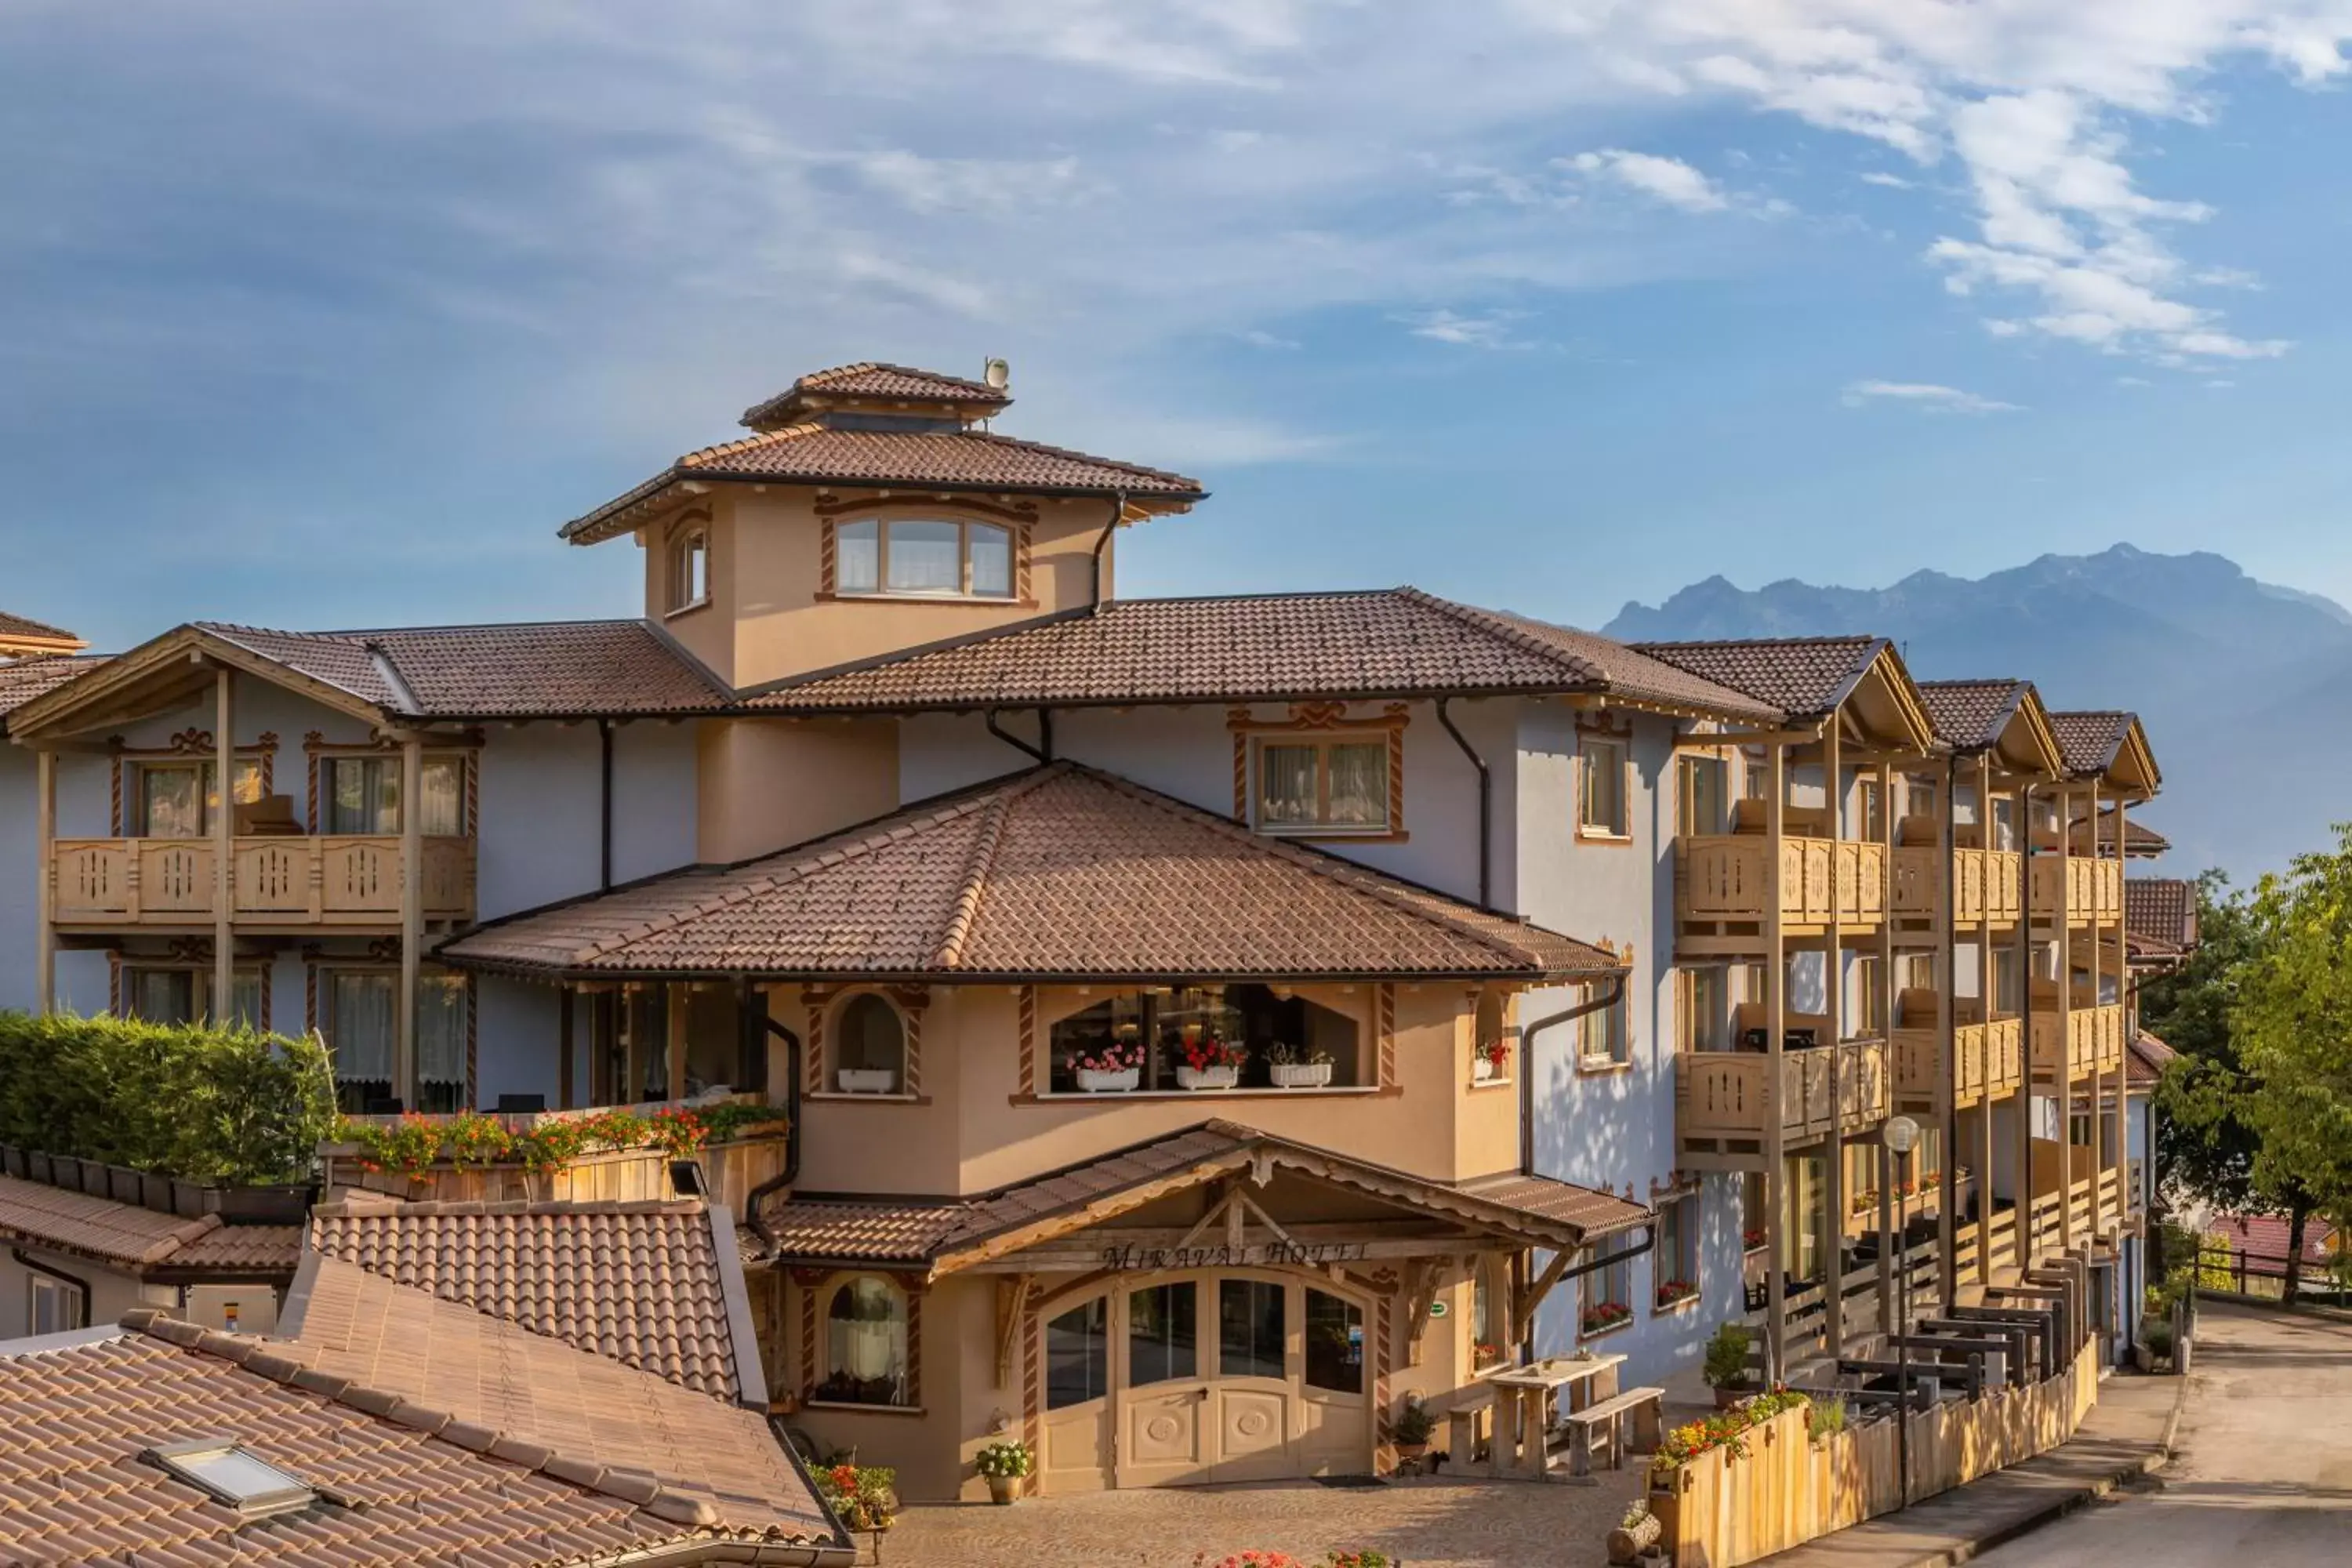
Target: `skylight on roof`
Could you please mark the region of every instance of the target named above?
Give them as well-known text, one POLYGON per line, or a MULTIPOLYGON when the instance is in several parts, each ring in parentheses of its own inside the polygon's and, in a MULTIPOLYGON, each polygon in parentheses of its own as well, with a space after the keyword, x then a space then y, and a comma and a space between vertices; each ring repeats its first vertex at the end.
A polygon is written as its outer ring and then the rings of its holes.
POLYGON ((144 1458, 249 1518, 264 1517, 308 1507, 319 1498, 315 1489, 227 1438, 201 1438, 161 1446, 148 1450, 144 1458))

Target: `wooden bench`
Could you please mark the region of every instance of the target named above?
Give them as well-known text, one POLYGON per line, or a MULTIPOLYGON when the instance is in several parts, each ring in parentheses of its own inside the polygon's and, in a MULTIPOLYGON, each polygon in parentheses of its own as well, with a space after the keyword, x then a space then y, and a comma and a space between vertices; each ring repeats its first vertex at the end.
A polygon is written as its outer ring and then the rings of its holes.
MULTIPOLYGON (((1448 1464, 1455 1475, 1468 1475, 1475 1464, 1480 1415, 1494 1409, 1496 1391, 1489 1384, 1478 1382, 1441 1399, 1427 1402, 1424 1407, 1446 1424, 1444 1449, 1448 1464)), ((1496 1464, 1490 1447, 1489 1473, 1493 1473, 1496 1464)))
POLYGON ((1571 1479, 1590 1476, 1596 1432, 1608 1447, 1610 1468, 1622 1469, 1627 1451, 1655 1452, 1663 1439, 1663 1387, 1636 1387, 1581 1409, 1566 1413, 1560 1419, 1569 1435, 1569 1467, 1571 1479), (1629 1416, 1633 1424, 1633 1443, 1629 1446, 1625 1440, 1624 1425, 1629 1416))

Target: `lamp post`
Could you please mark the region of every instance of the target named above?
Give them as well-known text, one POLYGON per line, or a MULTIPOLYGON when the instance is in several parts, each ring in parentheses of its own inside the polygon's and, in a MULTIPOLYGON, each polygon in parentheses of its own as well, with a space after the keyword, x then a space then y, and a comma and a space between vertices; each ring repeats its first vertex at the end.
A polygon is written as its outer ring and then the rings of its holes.
POLYGON ((1882 1192, 1895 1201, 1882 1205, 1882 1245, 1897 1275, 1898 1466, 1901 1473, 1899 1507, 1908 1507, 1908 1431, 1911 1405, 1907 1355, 1909 1281, 1905 1259, 1896 1250, 1892 1215, 1900 1213, 1899 1174, 1907 1174, 1909 1157, 1921 1134, 1917 1122, 1908 1116, 1895 1115, 1883 1125, 1880 1167, 1882 1192))

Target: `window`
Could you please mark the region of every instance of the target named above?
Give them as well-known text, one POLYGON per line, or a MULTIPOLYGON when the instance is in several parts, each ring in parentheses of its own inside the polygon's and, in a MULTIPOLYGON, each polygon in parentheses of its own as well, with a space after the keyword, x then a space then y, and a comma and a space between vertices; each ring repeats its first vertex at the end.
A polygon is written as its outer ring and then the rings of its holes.
POLYGON ((1583 1276, 1583 1307, 1580 1321, 1580 1332, 1588 1335, 1612 1329, 1632 1319, 1631 1259, 1627 1254, 1631 1244, 1622 1236, 1594 1243, 1593 1257, 1601 1265, 1583 1276))
POLYGON ((1014 592, 1013 539, 1010 529, 983 521, 950 519, 896 518, 886 520, 868 519, 839 523, 835 529, 835 592, 839 594, 1011 600, 1014 592))
POLYGON ((1255 819, 1260 831, 1348 834, 1386 832, 1391 826, 1389 741, 1386 734, 1264 739, 1256 743, 1255 819))
POLYGON ((1678 972, 1680 984, 1681 1048, 1685 1051, 1720 1050, 1729 1047, 1729 974, 1722 966, 1685 967, 1678 972))
POLYGON ((823 1379, 810 1395, 814 1400, 835 1403, 901 1406, 912 1404, 908 1377, 908 1312, 906 1295, 894 1283, 877 1277, 861 1276, 843 1283, 832 1292, 827 1308, 823 1379))
MULTIPOLYGON (((1885 798, 1876 776, 1864 776, 1858 781, 1859 837, 1867 842, 1885 843, 1886 832, 1885 798)), ((1855 824, 1849 822, 1847 826, 1850 831, 1855 824)))
POLYGON ((1129 1297, 1129 1384, 1133 1386, 1197 1376, 1197 1286, 1190 1281, 1132 1291, 1129 1297))
POLYGON ((1241 1279, 1219 1279, 1219 1321, 1220 1377, 1286 1378, 1286 1288, 1280 1284, 1241 1279))
POLYGON ((1615 992, 1614 1001, 1582 1014, 1576 1021, 1580 1062, 1587 1066, 1622 1065, 1631 1061, 1631 1043, 1627 1019, 1630 985, 1609 982, 1593 982, 1573 987, 1576 1005, 1585 1005, 1615 992))
POLYGON ((1655 1304, 1663 1308, 1696 1296, 1698 1289, 1699 1204, 1697 1194, 1690 1194, 1669 1201, 1659 1206, 1656 1239, 1652 1254, 1655 1304))
POLYGON ((1742 1174, 1740 1195, 1740 1215, 1743 1250, 1751 1251, 1763 1247, 1768 1240, 1768 1216, 1763 1173, 1752 1171, 1742 1174))
MULTIPOLYGON (((394 1071, 399 975, 391 970, 329 970, 323 979, 320 1028, 333 1061, 339 1108, 352 1115, 398 1097, 394 1071)), ((464 1110, 470 1097, 467 1064, 471 1014, 467 982, 460 973, 420 974, 416 1010, 415 1103, 405 1108, 432 1114, 464 1110)))
POLYGON ((1722 757, 1685 754, 1678 762, 1678 820, 1681 832, 1686 835, 1722 835, 1729 830, 1729 791, 1727 761, 1722 757))
MULTIPOLYGON (((323 830, 327 834, 387 836, 401 834, 400 794, 403 763, 398 755, 362 755, 321 758, 320 772, 323 830)), ((422 759, 421 832, 427 837, 457 837, 465 834, 465 757, 443 754, 422 759)))
POLYGON ((289 1474, 225 1438, 191 1440, 148 1449, 142 1457, 248 1519, 264 1518, 302 1509, 317 1500, 318 1492, 289 1474))
POLYGON ((1305 1290, 1305 1384, 1307 1387, 1359 1395, 1364 1391, 1364 1320, 1360 1307, 1310 1287, 1305 1290))
MULTIPOLYGON (((219 805, 213 761, 192 759, 179 761, 130 763, 133 819, 131 826, 133 836, 165 838, 203 837, 213 832, 213 814, 219 805)), ((260 760, 242 757, 236 761, 235 799, 239 804, 253 804, 262 797, 260 760)))
POLYGON ((467 1109, 467 1091, 466 1065, 469 1012, 467 981, 461 973, 427 973, 419 975, 416 1016, 416 1109, 425 1113, 454 1113, 467 1109))
POLYGON ((1841 1023, 1846 1039, 1882 1038, 1885 1032, 1885 966, 1879 955, 1866 954, 1856 957, 1851 968, 1853 983, 1853 1005, 1847 1018, 1841 1023))
POLYGON ((1046 1408, 1055 1410, 1104 1397, 1108 1390, 1108 1297, 1097 1297, 1050 1320, 1045 1328, 1046 1408))
POLYGON ((1490 987, 1480 991, 1474 1016, 1475 1054, 1473 1064, 1473 1081, 1507 1080, 1511 1075, 1511 1032, 1508 1026, 1506 1000, 1501 993, 1490 987))
POLYGON ((680 531, 670 541, 667 563, 666 609, 672 615, 708 605, 710 592, 709 533, 704 526, 694 526, 680 531))
POLYGON ((34 1273, 29 1278, 28 1332, 37 1335, 71 1331, 88 1327, 88 1300, 81 1286, 34 1273))
POLYGON ((837 1021, 836 1088, 842 1092, 896 1093, 904 1081, 906 1042, 905 1025, 896 1008, 879 994, 865 994, 852 997, 842 1008, 837 1021))
MULTIPOLYGON (((212 1016, 211 1000, 214 973, 209 967, 151 967, 138 964, 123 970, 125 1016, 149 1023, 184 1025, 205 1021, 212 1016)), ((260 969, 238 969, 234 974, 229 1023, 257 1030, 265 1026, 264 976, 260 969)))
POLYGON ((1502 1276, 1509 1266, 1506 1259, 1490 1255, 1482 1257, 1473 1268, 1470 1321, 1472 1365, 1477 1371, 1503 1363, 1507 1354, 1503 1305, 1507 1296, 1507 1284, 1502 1276))
POLYGON ((1580 837, 1627 838, 1631 837, 1631 820, 1627 784, 1627 751, 1623 741, 1585 733, 1579 741, 1577 832, 1580 837))
MULTIPOLYGON (((1255 984, 1153 987, 1114 994, 1055 1022, 1048 1032, 1048 1092, 1080 1093, 1077 1073, 1081 1061, 1098 1067, 1112 1063, 1138 1068, 1138 1089, 1176 1091, 1175 1068, 1186 1060, 1187 1046, 1213 1039, 1243 1048, 1238 1088, 1272 1089, 1271 1068, 1278 1053, 1305 1064, 1328 1062, 1330 1088, 1369 1087, 1371 1062, 1360 1045, 1357 1019, 1283 988, 1255 984)), ((1313 1093, 1309 1089, 1289 1089, 1288 1093, 1313 1093)))

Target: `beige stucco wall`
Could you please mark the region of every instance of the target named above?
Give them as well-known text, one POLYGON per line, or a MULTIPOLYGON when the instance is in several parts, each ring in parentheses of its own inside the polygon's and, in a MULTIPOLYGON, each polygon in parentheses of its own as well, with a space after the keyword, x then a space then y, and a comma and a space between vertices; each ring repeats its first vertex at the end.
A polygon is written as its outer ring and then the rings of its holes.
MULTIPOLYGON (((88 1326, 100 1327, 116 1323, 125 1312, 144 1306, 176 1310, 180 1292, 174 1287, 145 1284, 131 1275, 112 1270, 100 1263, 75 1256, 26 1247, 25 1254, 48 1268, 71 1276, 88 1287, 88 1326)), ((30 1281, 37 1272, 17 1261, 11 1248, 0 1247, 0 1341, 29 1334, 30 1281)))
POLYGON ((698 858, 704 863, 729 863, 764 855, 888 813, 898 807, 898 727, 891 720, 814 721, 731 719, 701 721, 698 735, 698 858))
MULTIPOLYGON (((667 544, 683 513, 642 531, 646 615, 723 679, 740 689, 987 630, 1090 602, 1094 547, 1111 514, 1108 499, 990 500, 985 510, 927 498, 914 511, 929 516, 965 516, 1001 523, 1008 511, 1033 505, 1028 599, 962 601, 938 598, 821 600, 821 531, 814 489, 719 484, 688 510, 709 513, 711 593, 708 607, 667 615, 667 544)), ((908 515, 908 495, 899 491, 877 515, 908 515)), ((1103 552, 1105 595, 1109 595, 1116 539, 1103 552)), ((842 492, 842 499, 885 501, 886 492, 842 492)))

